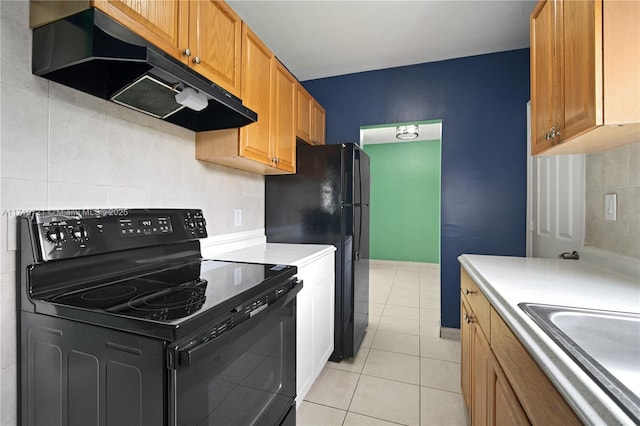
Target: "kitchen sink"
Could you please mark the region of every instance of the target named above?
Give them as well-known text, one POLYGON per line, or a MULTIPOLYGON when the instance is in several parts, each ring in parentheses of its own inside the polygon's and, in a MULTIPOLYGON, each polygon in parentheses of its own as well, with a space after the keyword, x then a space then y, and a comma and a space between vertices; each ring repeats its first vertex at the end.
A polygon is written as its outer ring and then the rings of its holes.
POLYGON ((566 352, 577 362, 580 367, 596 381, 603 390, 609 394, 628 415, 640 423, 640 314, 529 303, 522 303, 518 305, 566 352))

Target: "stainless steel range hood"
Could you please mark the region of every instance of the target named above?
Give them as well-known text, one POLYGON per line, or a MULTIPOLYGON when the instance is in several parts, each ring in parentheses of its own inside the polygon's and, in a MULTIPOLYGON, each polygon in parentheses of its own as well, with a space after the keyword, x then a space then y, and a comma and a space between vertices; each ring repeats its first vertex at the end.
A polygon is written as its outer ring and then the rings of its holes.
POLYGON ((109 100, 195 131, 201 131, 237 128, 257 121, 257 114, 243 105, 241 100, 174 59, 96 9, 89 9, 61 20, 33 29, 32 70, 35 74, 101 98, 109 100), (193 110, 193 102, 178 102, 175 97, 186 88, 185 94, 195 94, 202 110, 193 110))

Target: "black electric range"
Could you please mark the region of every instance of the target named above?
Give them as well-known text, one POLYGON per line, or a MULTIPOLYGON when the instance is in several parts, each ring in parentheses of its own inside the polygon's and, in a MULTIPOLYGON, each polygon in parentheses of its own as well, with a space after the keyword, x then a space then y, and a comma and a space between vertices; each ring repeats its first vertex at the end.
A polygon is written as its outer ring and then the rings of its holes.
POLYGON ((21 370, 20 377, 20 416, 23 424, 39 424, 38 419, 60 419, 62 425, 102 418, 108 424, 198 425, 203 424, 279 424, 292 421, 295 393, 295 296, 303 284, 295 278, 296 267, 207 260, 201 258, 199 239, 207 236, 205 220, 200 210, 161 210, 139 209, 48 212, 36 212, 20 217, 18 289, 21 370), (79 378, 78 368, 88 374, 86 381, 79 378), (230 373, 245 370, 247 374, 230 373))

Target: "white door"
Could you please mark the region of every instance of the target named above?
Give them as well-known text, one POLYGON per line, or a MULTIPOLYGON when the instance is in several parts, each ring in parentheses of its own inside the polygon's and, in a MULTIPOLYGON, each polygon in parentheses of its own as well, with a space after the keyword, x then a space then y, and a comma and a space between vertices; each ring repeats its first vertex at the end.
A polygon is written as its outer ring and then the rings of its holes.
POLYGON ((528 214, 527 255, 535 257, 556 258, 560 253, 578 251, 583 247, 584 212, 584 155, 562 155, 533 157, 529 156, 529 168, 530 172, 528 188, 528 214))

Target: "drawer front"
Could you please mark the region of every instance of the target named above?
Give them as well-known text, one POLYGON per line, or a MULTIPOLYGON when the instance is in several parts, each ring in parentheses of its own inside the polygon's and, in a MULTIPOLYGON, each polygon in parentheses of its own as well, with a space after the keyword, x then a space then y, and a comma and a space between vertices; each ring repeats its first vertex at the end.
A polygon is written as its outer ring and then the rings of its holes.
POLYGON ((491 347, 511 386, 532 424, 549 425, 553 424, 564 425, 580 425, 581 423, 562 396, 497 312, 492 307, 491 312, 491 347))
POLYGON ((461 268, 461 292, 468 304, 477 323, 487 339, 490 343, 490 304, 474 281, 473 281, 464 268, 461 268))

